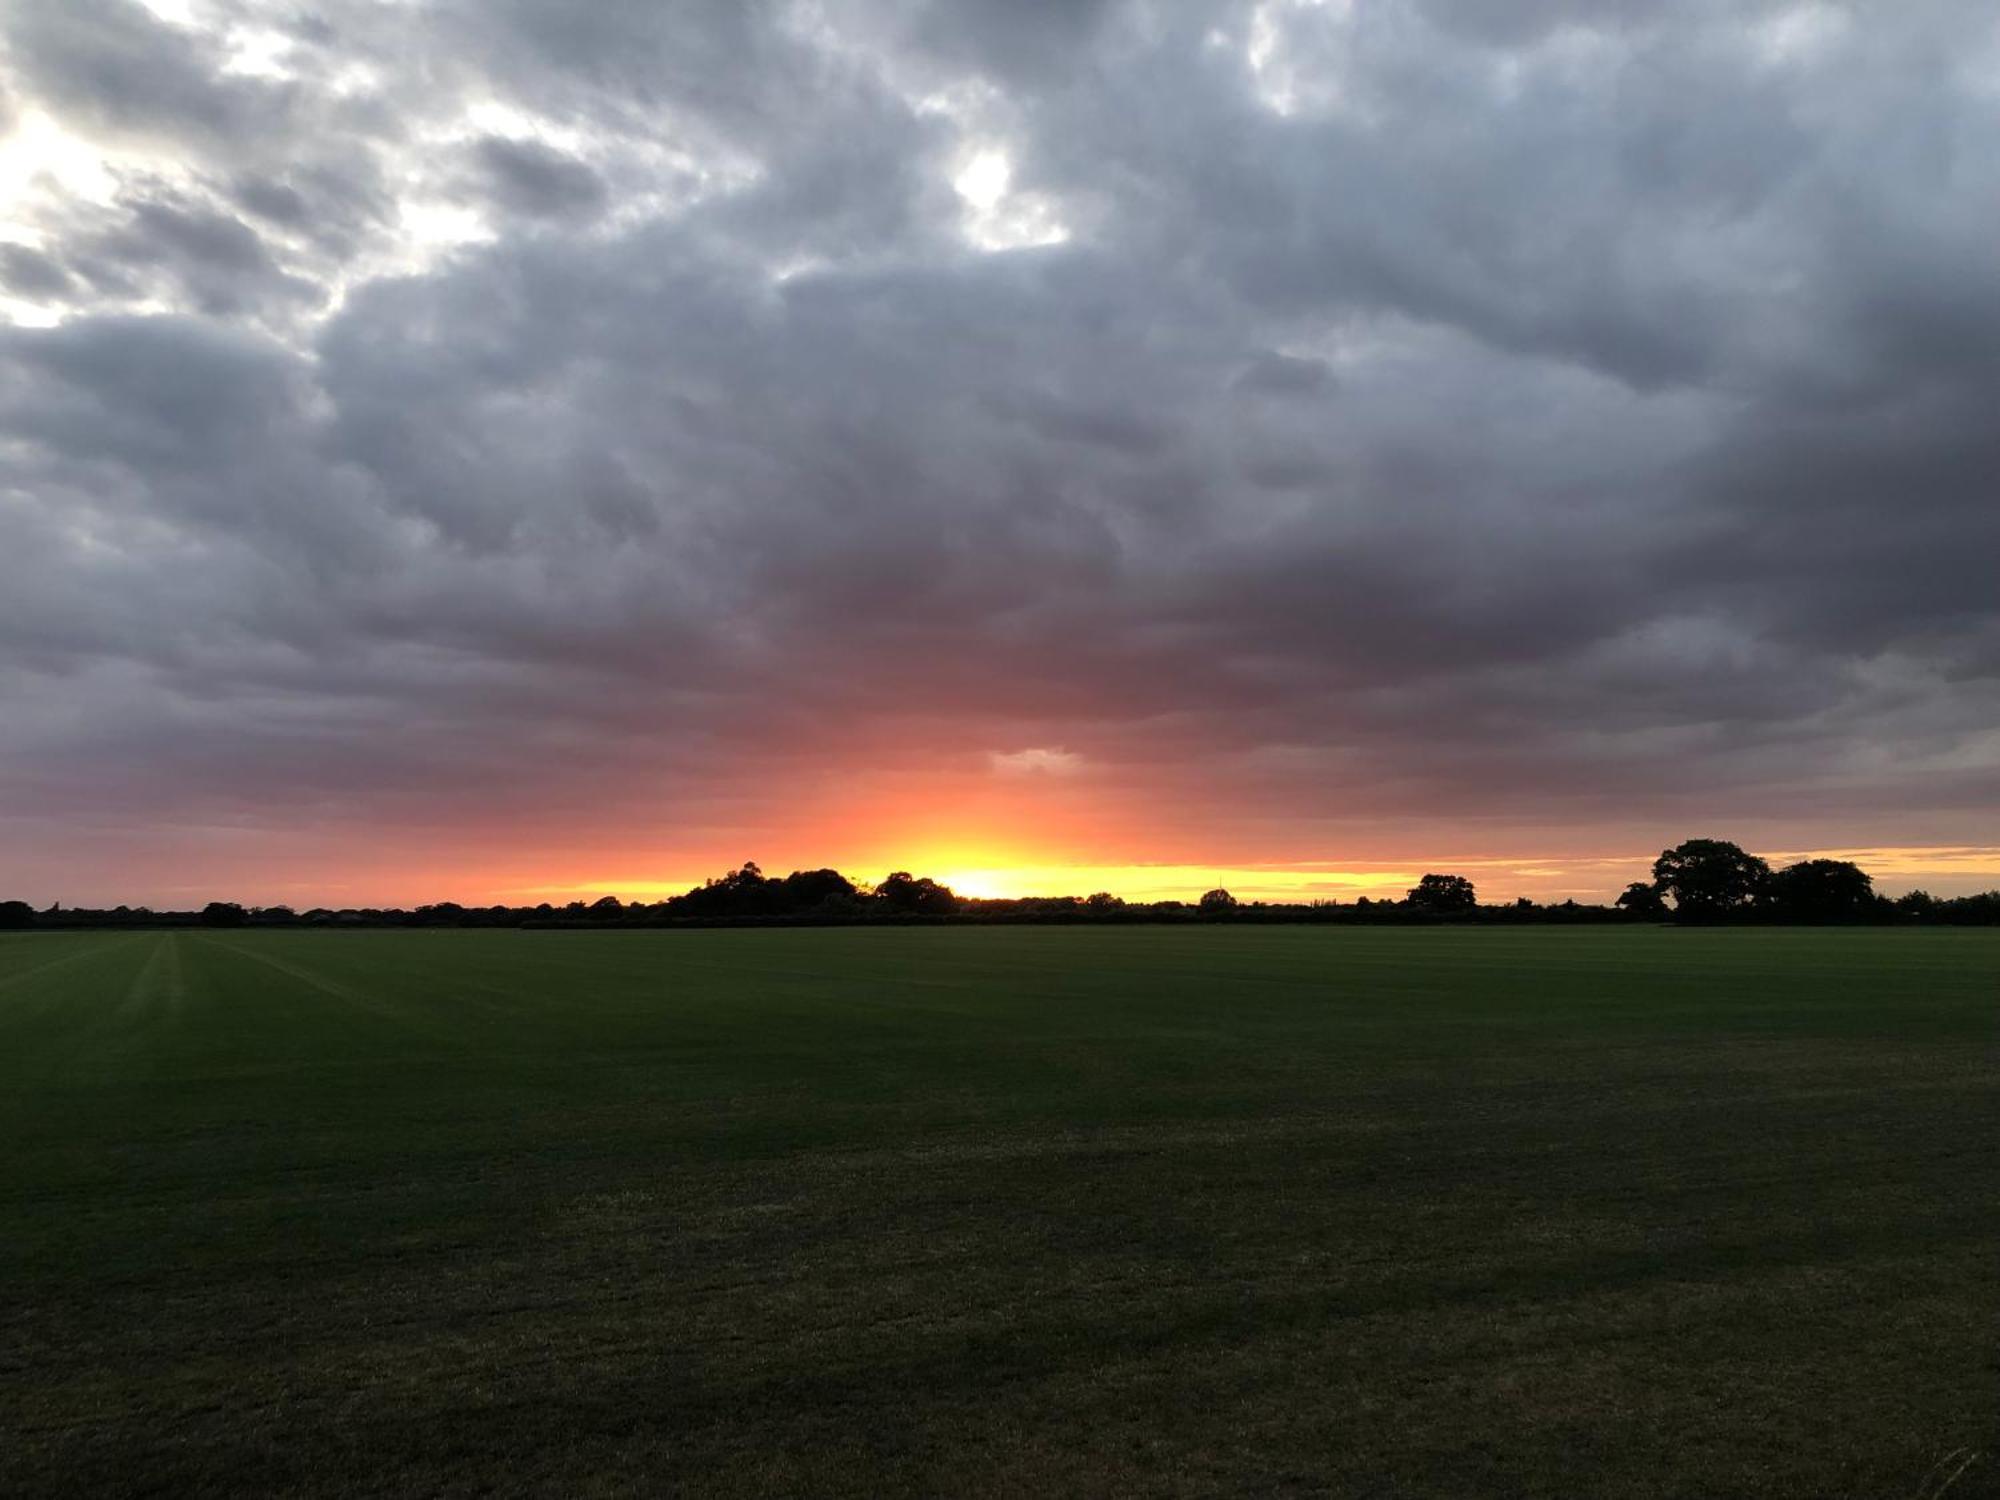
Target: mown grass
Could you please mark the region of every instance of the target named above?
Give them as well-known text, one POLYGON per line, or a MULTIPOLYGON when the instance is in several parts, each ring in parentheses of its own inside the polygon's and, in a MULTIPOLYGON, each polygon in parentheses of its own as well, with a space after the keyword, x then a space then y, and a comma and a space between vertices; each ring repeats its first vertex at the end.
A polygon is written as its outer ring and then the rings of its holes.
POLYGON ((2000 1490, 2000 1094, 1995 1094, 2000 935, 1976 932, 1202 928, 611 933, 153 933, 0 937, 0 1489, 10 1493, 1308 1493, 1465 1496, 1922 1496, 1970 1452, 1952 1500, 2000 1490))

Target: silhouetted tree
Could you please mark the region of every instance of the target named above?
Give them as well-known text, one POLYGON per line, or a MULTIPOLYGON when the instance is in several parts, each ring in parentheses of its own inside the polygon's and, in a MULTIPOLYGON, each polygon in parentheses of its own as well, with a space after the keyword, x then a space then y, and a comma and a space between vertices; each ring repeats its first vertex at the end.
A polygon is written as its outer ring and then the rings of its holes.
POLYGON ((623 903, 614 895, 607 895, 590 904, 589 913, 597 919, 609 919, 619 917, 624 911, 623 903))
POLYGON ((689 891, 668 904, 679 914, 705 919, 762 916, 770 914, 774 907, 776 882, 768 881, 755 861, 746 861, 741 867, 689 891))
POLYGON ((958 899, 951 890, 928 877, 913 877, 908 872, 896 871, 887 876, 876 889, 876 900, 888 910, 898 914, 931 915, 948 915, 958 910, 958 899))
POLYGON ((16 900, 0 901, 0 929, 18 929, 32 926, 35 918, 35 911, 29 903, 16 900))
POLYGON ((1786 919, 1818 922, 1859 920, 1873 914, 1877 905, 1870 876, 1852 862, 1828 859, 1810 859, 1787 866, 1769 877, 1763 896, 1775 914, 1786 919))
POLYGON ((1197 906, 1202 912, 1212 915, 1232 912, 1238 908, 1239 902, 1227 889, 1217 888, 1206 892, 1200 897, 1197 906))
POLYGON ((1082 904, 1087 910, 1095 914, 1105 914, 1123 909, 1126 904, 1123 899, 1109 892, 1099 891, 1085 898, 1082 904))
POLYGON ((859 894, 854 884, 838 871, 830 868, 792 872, 779 883, 778 899, 782 910, 793 913, 840 909, 855 902, 859 894))
POLYGON ((1655 888, 1673 900, 1676 917, 1689 920, 1715 920, 1748 906, 1759 894, 1770 874, 1768 863, 1727 841, 1694 838, 1662 852, 1652 867, 1655 888))
POLYGON ((1957 925, 2000 925, 2000 889, 1949 899, 1938 904, 1938 915, 1942 920, 1957 925))
POLYGON ((240 927, 247 923, 248 918, 244 907, 236 903, 215 901, 208 903, 199 915, 201 925, 215 927, 240 927))
POLYGON ((1462 875, 1425 873, 1416 886, 1407 891, 1407 899, 1411 906, 1436 915, 1468 913, 1476 907, 1476 891, 1472 881, 1462 875))
POLYGON ((1942 903, 1928 891, 1917 889, 1895 898, 1892 904, 1896 916, 1907 919, 1926 920, 1936 915, 1942 903))
POLYGON ((1634 881, 1624 891, 1613 904, 1634 918, 1658 920, 1670 914, 1667 904, 1659 889, 1653 884, 1634 881))

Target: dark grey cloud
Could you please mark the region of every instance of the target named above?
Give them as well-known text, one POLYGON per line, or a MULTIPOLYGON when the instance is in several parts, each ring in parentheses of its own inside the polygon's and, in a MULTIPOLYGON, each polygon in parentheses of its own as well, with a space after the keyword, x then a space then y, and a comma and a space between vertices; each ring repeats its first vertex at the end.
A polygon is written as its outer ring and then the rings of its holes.
POLYGON ((323 299, 325 289, 282 268, 261 236, 239 217, 170 191, 121 200, 118 223, 100 233, 78 238, 79 262, 102 291, 126 296, 165 295, 214 317, 251 313, 270 298, 309 303, 323 299))
POLYGON ((311 222, 311 211, 306 197, 293 185, 279 180, 252 174, 235 184, 233 199, 248 212, 269 222, 288 227, 301 228, 311 222))
POLYGON ((264 233, 287 239, 287 256, 301 273, 326 282, 342 279, 348 262, 393 233, 401 213, 380 158, 364 149, 316 154, 305 149, 277 167, 241 169, 231 180, 207 184, 217 209, 239 211, 264 225, 264 233))
POLYGON ((587 164, 538 142, 487 135, 474 144, 476 165, 494 199, 508 211, 531 217, 563 217, 594 214, 604 206, 607 189, 598 174, 587 164))
POLYGON ((1210 835, 1291 826, 1295 858, 1367 824, 1433 817, 1556 831, 1730 815, 1991 843, 2000 713, 1992 404, 2000 331, 1989 253, 2000 228, 2000 36, 1972 4, 1802 5, 1271 5, 1222 23, 1204 8, 1110 4, 643 5, 198 5, 184 27, 129 3, 14 4, 7 27, 10 90, 104 159, 96 188, 28 193, 0 256, 5 295, 56 323, 0 339, 6 549, 0 549, 0 780, 18 805, 270 821, 293 798, 336 815, 605 819, 621 827, 759 827, 754 777, 805 788, 846 756, 887 771, 1061 745, 1115 798, 1209 807, 1210 835))
POLYGON ((6 10, 6 47, 21 89, 79 130, 143 137, 169 136, 192 147, 244 145, 283 127, 293 101, 292 89, 226 73, 212 37, 164 22, 133 0, 66 0, 61 5, 15 0, 6 10))
POLYGON ((1064 73, 1089 63, 1094 36, 1117 6, 1113 0, 959 0, 955 3, 932 1, 918 7, 909 21, 909 36, 921 46, 948 62, 971 66, 985 75, 1010 83, 1021 83, 1052 72, 1064 73))
POLYGON ((1633 0, 1610 6, 1599 0, 1422 0, 1420 10, 1427 19, 1448 33, 1498 45, 1515 46, 1540 40, 1561 27, 1619 29, 1657 24, 1669 6, 1670 0, 1633 0))
POLYGON ((26 298, 59 300, 69 294, 75 285, 73 279, 56 260, 32 247, 19 244, 0 245, 0 282, 9 290, 26 298))
POLYGON ((1323 391, 1331 380, 1330 368, 1324 359, 1293 356, 1274 351, 1263 351, 1250 360, 1236 379, 1238 389, 1263 394, 1292 394, 1301 396, 1323 391))

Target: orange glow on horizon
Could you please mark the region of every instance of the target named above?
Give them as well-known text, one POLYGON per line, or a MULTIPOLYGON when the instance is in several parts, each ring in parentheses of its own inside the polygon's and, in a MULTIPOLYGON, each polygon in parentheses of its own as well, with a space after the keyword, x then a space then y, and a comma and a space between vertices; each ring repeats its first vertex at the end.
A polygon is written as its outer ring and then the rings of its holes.
MULTIPOLYGON (((108 887, 95 867, 103 856, 79 842, 70 868, 58 864, 29 897, 41 904, 197 907, 211 898, 309 908, 413 907, 426 903, 559 905, 611 895, 632 903, 674 897, 754 858, 770 875, 828 866, 867 886, 896 869, 935 878, 969 898, 1084 897, 1102 890, 1129 901, 1192 900, 1219 886, 1245 901, 1300 902, 1398 898, 1426 871, 1466 874, 1484 902, 1610 902, 1629 882, 1647 879, 1666 830, 1601 829, 1569 843, 1544 843, 1534 830, 1485 830, 1492 842, 1468 847, 1446 823, 1324 832, 1276 820, 1223 820, 1187 800, 1116 798, 1086 787, 1084 775, 1035 774, 957 779, 947 775, 908 775, 893 787, 862 778, 842 791, 789 798, 782 807, 738 805, 668 828, 643 819, 569 825, 558 819, 454 829, 378 829, 342 823, 325 826, 178 828, 120 859, 121 881, 108 887)), ((1729 834, 1776 866, 1811 857, 1853 859, 1891 896, 1919 887, 1945 897, 2000 887, 2000 845, 1894 843, 1799 849, 1798 840, 1691 824, 1670 832, 1729 834)))
MULTIPOLYGON (((1461 873, 1471 877, 1485 902, 1500 903, 1524 896, 1543 901, 1610 902, 1629 881, 1647 879, 1653 851, 1633 856, 1566 858, 1444 856, 1343 865, 1312 863, 1095 863, 982 856, 959 847, 933 859, 819 861, 868 886, 895 868, 937 879, 961 895, 977 899, 1084 896, 1103 890, 1128 901, 1194 900, 1207 890, 1222 887, 1244 901, 1300 902, 1399 898, 1427 871, 1461 873)), ((1850 858, 1874 875, 1887 895, 1922 885, 1964 891, 2000 881, 2000 848, 1966 847, 1889 847, 1788 851, 1766 856, 1774 866, 1806 858, 1850 858)), ((725 871, 720 865, 701 874, 590 879, 494 890, 489 898, 509 903, 564 902, 613 895, 623 900, 650 902, 679 894, 725 871)), ((766 874, 783 875, 793 864, 763 864, 766 874)))

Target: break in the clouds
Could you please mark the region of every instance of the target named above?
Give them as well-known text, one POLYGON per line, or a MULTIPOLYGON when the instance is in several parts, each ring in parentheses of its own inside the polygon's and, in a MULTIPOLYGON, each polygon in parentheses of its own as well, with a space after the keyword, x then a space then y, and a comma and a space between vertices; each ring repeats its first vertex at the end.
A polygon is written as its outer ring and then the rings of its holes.
POLYGON ((0 102, 0 875, 89 895, 160 894, 192 859, 303 887, 425 859, 466 888, 467 870, 700 868, 715 853, 830 859, 924 839, 1103 864, 1377 859, 1409 850, 1650 853, 1666 834, 1747 832, 1774 846, 2000 842, 2000 274, 2000 29, 1986 4, 1367 0, 1259 4, 441 0, 9 0, 0 102))

